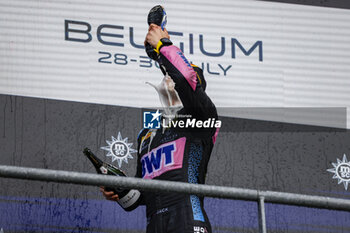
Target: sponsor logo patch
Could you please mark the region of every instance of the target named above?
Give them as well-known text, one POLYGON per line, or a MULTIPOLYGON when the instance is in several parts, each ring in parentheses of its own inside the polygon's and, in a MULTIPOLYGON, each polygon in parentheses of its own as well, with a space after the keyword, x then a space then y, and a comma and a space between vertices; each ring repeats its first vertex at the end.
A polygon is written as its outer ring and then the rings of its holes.
POLYGON ((207 227, 194 226, 193 230, 194 228, 194 233, 208 233, 207 229, 205 228, 207 227))
POLYGON ((185 136, 174 141, 160 145, 159 147, 155 148, 148 153, 142 156, 141 160, 142 170, 142 178, 147 179, 152 179, 168 171, 176 169, 182 168, 182 164, 183 160, 184 150, 186 140, 185 136))

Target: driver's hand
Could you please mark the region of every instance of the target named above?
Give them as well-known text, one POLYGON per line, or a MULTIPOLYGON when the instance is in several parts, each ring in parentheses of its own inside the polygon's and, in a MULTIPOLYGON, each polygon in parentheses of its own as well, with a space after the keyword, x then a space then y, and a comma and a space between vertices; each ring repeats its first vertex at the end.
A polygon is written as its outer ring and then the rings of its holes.
POLYGON ((103 188, 105 187, 100 187, 100 190, 105 198, 108 200, 113 201, 117 201, 119 200, 119 196, 112 191, 107 191, 103 188))
POLYGON ((170 39, 170 37, 167 30, 166 29, 162 30, 161 27, 155 24, 151 24, 149 27, 149 29, 145 39, 145 42, 148 42, 152 47, 156 48, 157 45, 161 38, 166 38, 170 39))

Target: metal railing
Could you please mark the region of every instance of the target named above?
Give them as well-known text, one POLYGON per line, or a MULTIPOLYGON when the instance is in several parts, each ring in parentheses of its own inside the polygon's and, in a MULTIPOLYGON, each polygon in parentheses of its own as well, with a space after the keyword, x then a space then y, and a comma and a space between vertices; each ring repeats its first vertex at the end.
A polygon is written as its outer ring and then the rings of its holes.
POLYGON ((154 180, 146 180, 138 178, 128 177, 108 176, 95 174, 55 170, 0 165, 0 177, 13 178, 43 181, 63 183, 69 183, 93 186, 116 186, 126 188, 131 188, 143 190, 153 191, 172 192, 188 194, 193 194, 202 196, 241 200, 254 201, 258 202, 259 218, 259 227, 261 233, 266 233, 265 202, 272 203, 293 205, 320 208, 348 211, 350 211, 350 200, 345 199, 308 195, 269 191, 264 191, 220 186, 197 184, 192 184, 181 182, 154 180))

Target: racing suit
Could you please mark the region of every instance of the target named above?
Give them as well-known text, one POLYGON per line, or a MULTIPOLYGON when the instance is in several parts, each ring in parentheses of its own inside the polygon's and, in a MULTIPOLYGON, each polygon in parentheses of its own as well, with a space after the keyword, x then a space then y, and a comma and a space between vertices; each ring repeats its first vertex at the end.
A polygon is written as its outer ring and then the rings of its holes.
MULTIPOLYGON (((218 131, 215 127, 205 128, 195 128, 191 129, 176 127, 169 128, 162 128, 155 130, 144 129, 139 133, 138 140, 138 156, 136 177, 147 179, 167 180, 201 184, 205 184, 205 177, 210 156, 218 131)), ((203 198, 193 195, 173 193, 146 192, 145 190, 142 194, 142 203, 146 205, 147 223, 147 233, 187 233, 211 232, 211 226, 207 216, 203 208, 203 198)), ((175 83, 175 88, 181 100, 183 107, 178 113, 180 115, 191 115, 191 119, 203 120, 212 119, 217 119, 217 112, 214 105, 203 89, 201 84, 204 80, 203 73, 201 69, 189 63, 179 48, 173 45, 163 46, 159 49, 159 61, 158 61, 175 83)))

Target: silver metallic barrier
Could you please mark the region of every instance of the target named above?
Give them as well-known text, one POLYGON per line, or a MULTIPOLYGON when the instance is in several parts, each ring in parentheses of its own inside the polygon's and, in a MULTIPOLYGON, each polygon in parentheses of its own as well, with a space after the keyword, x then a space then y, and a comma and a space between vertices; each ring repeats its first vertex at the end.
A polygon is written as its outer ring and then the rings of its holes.
POLYGON ((261 233, 266 233, 265 202, 283 204, 329 209, 350 211, 350 200, 318 196, 279 192, 255 190, 220 186, 196 184, 192 184, 181 182, 153 180, 146 180, 138 178, 128 177, 107 176, 95 174, 55 170, 0 165, 0 177, 24 179, 63 183, 69 183, 94 186, 114 186, 144 190, 171 192, 190 194, 195 194, 201 196, 252 201, 257 201, 259 209, 259 225, 261 233))

